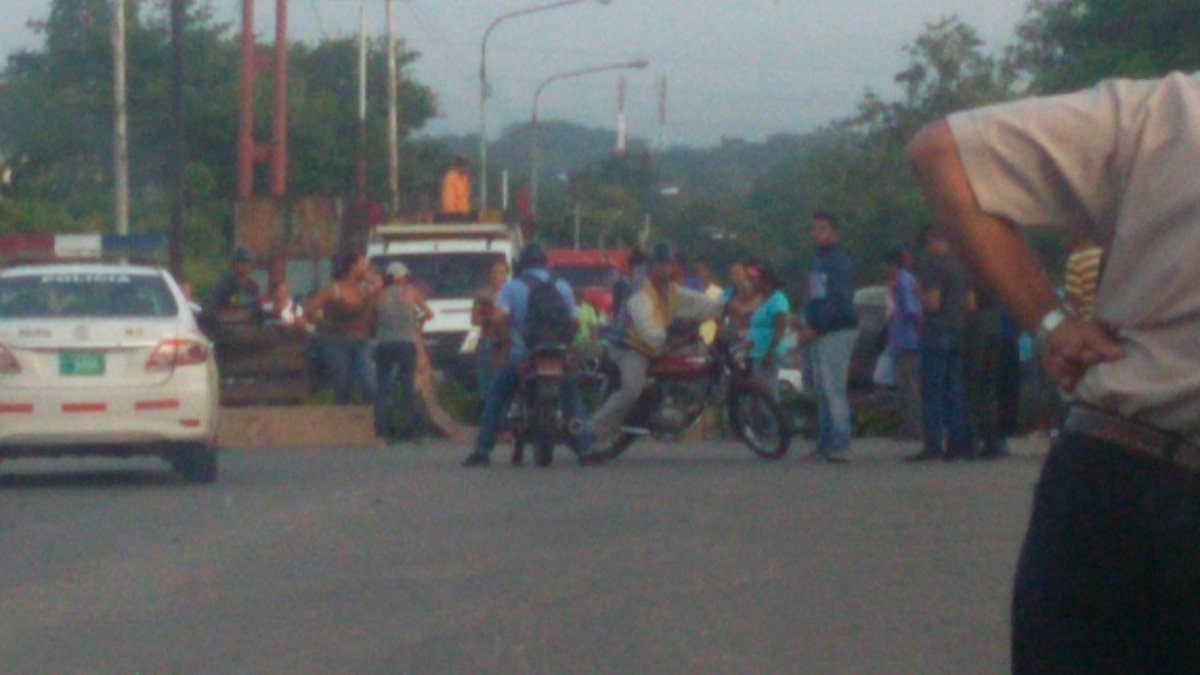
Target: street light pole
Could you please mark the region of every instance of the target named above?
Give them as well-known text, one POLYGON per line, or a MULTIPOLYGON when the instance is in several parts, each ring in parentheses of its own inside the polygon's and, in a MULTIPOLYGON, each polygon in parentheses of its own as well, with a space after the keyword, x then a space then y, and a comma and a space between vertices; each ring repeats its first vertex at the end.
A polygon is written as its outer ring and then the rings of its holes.
POLYGON ((648 61, 644 59, 639 59, 564 72, 551 76, 540 83, 535 92, 532 105, 531 126, 531 141, 530 200, 530 214, 535 218, 537 213, 538 175, 540 168, 540 148, 538 132, 538 110, 541 93, 549 84, 561 80, 615 70, 636 69, 645 69, 648 65, 648 61))
POLYGON ((488 195, 487 180, 487 101, 489 94, 486 59, 488 40, 492 31, 503 21, 521 16, 587 2, 595 2, 601 4, 608 4, 613 0, 559 0, 559 1, 518 10, 501 15, 492 21, 486 29, 481 40, 480 57, 480 148, 479 152, 480 164, 479 198, 481 211, 487 208, 488 195))

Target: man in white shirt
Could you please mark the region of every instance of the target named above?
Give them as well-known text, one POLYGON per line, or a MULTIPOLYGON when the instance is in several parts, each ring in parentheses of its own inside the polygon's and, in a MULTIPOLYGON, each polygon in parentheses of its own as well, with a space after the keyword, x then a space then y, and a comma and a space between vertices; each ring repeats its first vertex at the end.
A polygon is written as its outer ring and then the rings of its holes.
POLYGON ((953 115, 924 129, 912 142, 908 153, 938 222, 962 258, 1008 308, 1023 328, 1038 335, 1039 359, 1047 374, 1074 397, 1061 434, 1046 460, 1016 578, 1013 605, 1013 671, 1019 673, 1200 672, 1200 340, 1200 182, 1200 79, 1175 73, 1155 81, 1111 81, 1080 93, 1016 102, 953 115), (1020 224, 1083 231, 1106 250, 1106 262, 1092 320, 1073 315, 1060 299, 1018 232, 1020 224))

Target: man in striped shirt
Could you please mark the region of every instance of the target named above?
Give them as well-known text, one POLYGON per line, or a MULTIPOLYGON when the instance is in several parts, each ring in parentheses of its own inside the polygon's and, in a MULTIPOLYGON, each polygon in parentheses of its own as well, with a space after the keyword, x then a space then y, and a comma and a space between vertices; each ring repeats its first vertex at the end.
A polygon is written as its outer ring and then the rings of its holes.
POLYGON ((1065 291, 1067 303, 1082 319, 1093 319, 1103 257, 1103 250, 1084 234, 1076 233, 1071 236, 1065 274, 1065 291))

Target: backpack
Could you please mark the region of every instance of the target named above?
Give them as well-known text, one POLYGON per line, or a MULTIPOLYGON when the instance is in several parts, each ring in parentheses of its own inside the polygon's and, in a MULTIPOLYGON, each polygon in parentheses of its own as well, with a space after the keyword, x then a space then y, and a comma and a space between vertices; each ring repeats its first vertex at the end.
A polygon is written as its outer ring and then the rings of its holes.
POLYGON ((556 288, 557 281, 553 277, 545 282, 530 273, 521 275, 521 280, 529 289, 527 309, 522 336, 527 347, 531 349, 546 345, 570 345, 574 337, 574 332, 568 306, 556 288))

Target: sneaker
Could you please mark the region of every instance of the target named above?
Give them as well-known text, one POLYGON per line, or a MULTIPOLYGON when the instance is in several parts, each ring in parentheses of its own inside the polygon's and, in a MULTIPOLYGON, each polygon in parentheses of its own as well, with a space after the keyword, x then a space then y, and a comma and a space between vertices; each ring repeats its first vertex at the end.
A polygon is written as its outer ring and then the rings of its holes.
POLYGON ((940 460, 938 459, 943 459, 943 454, 928 450, 923 450, 916 454, 906 457, 904 461, 911 463, 940 460))
POLYGON ((484 467, 490 465, 490 458, 488 455, 476 453, 472 453, 462 462, 462 466, 467 468, 476 467, 484 467))

